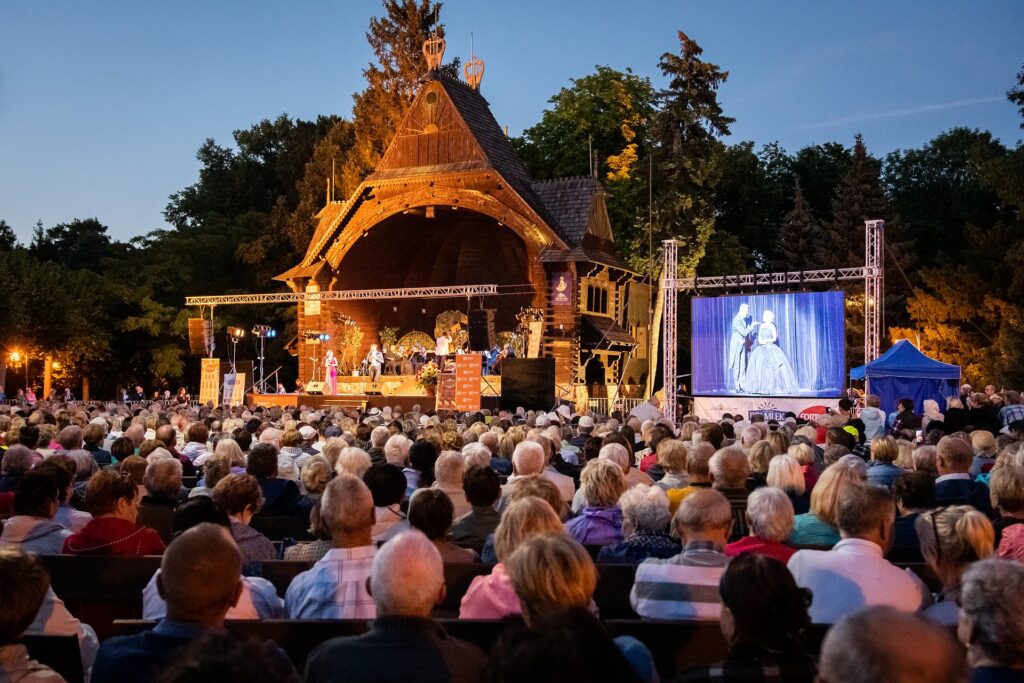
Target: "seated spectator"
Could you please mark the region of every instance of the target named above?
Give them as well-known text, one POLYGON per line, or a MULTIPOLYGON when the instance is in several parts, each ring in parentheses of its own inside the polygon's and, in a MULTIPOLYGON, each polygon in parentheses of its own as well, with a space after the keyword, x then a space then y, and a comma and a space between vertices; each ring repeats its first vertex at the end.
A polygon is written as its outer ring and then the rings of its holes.
POLYGON ((219 481, 214 490, 214 500, 230 518, 230 531, 242 554, 244 566, 250 566, 253 562, 277 559, 277 552, 272 542, 264 535, 250 526, 251 519, 260 509, 262 501, 260 485, 252 475, 231 474, 219 481))
POLYGON ((688 452, 687 446, 681 440, 670 438, 665 438, 659 441, 657 448, 657 462, 664 474, 656 484, 664 490, 685 488, 689 482, 686 472, 686 460, 688 452))
MULTIPOLYGON (((216 484, 225 477, 232 473, 231 461, 225 456, 216 454, 212 457, 208 458, 202 466, 203 477, 202 481, 202 485, 195 486, 189 493, 189 497, 205 496, 212 497, 216 484)), ((218 449, 219 449, 224 440, 218 443, 218 449)))
POLYGON ((47 555, 61 554, 64 546, 64 540, 73 533, 53 520, 58 508, 58 494, 57 481, 51 471, 37 469, 29 472, 22 476, 16 490, 13 505, 14 516, 5 521, 0 539, 0 548, 15 548, 24 552, 47 555))
POLYGON ((466 468, 465 460, 460 453, 449 451, 441 454, 435 463, 435 481, 432 487, 445 493, 449 498, 453 506, 455 517, 460 517, 470 511, 472 506, 467 500, 463 487, 463 480, 466 468))
POLYGON ((138 508, 138 523, 156 531, 165 543, 169 543, 172 536, 172 521, 175 508, 179 501, 179 492, 182 486, 182 470, 181 463, 172 457, 148 463, 144 477, 146 493, 141 499, 138 508))
POLYGON ((361 636, 335 638, 320 645, 309 655, 305 675, 306 683, 319 683, 327 681, 375 681, 379 683, 407 683, 412 680, 465 682, 481 680, 486 658, 476 646, 449 637, 441 626, 430 620, 431 611, 445 596, 445 581, 442 561, 435 547, 419 532, 409 531, 400 534, 383 546, 373 561, 368 583, 374 601, 370 610, 377 615, 370 630, 361 636))
POLYGON ((375 509, 375 522, 372 532, 374 542, 381 542, 407 528, 405 511, 403 512, 401 504, 405 498, 407 482, 400 468, 394 464, 376 463, 363 475, 363 480, 369 489, 373 498, 375 509))
POLYGON ((666 492, 670 503, 670 511, 674 514, 684 498, 695 491, 712 487, 709 462, 715 451, 713 446, 705 441, 691 445, 688 449, 686 460, 686 471, 689 483, 686 487, 679 489, 672 489, 666 492))
POLYGON ((849 486, 863 481, 863 477, 857 468, 848 466, 841 462, 837 462, 824 470, 810 498, 810 509, 808 513, 797 515, 794 520, 794 529, 787 542, 792 545, 808 545, 833 546, 841 539, 836 525, 838 500, 842 492, 849 486))
POLYGON ((195 463, 198 458, 205 454, 209 454, 209 449, 207 443, 209 436, 209 430, 206 424, 202 422, 193 422, 186 430, 184 436, 186 443, 179 453, 195 463))
POLYGON ((216 681, 220 683, 298 683, 299 678, 287 659, 282 659, 280 650, 270 642, 260 642, 252 638, 211 631, 190 644, 159 677, 160 683, 194 683, 198 681, 216 681))
POLYGON ((101 467, 109 465, 113 462, 111 453, 102 447, 106 434, 105 428, 94 421, 86 425, 83 430, 83 447, 91 454, 97 465, 101 467))
POLYGON ((729 500, 733 515, 733 523, 730 541, 738 541, 749 533, 746 518, 747 498, 749 494, 747 483, 750 471, 748 459, 741 449, 729 447, 716 452, 709 462, 709 466, 713 488, 721 493, 729 500))
POLYGON ((726 548, 726 554, 732 558, 745 553, 763 554, 786 563, 796 550, 783 544, 792 531, 794 517, 792 505, 788 496, 782 490, 772 487, 763 487, 751 493, 748 499, 747 512, 747 525, 750 531, 749 535, 737 541, 730 543, 726 548))
MULTIPOLYGON (((771 461, 774 456, 771 444, 765 440, 757 440, 749 447, 743 449, 747 455, 750 472, 747 483, 747 488, 752 491, 763 486, 767 485, 767 477, 771 461)), ((751 430, 759 436, 759 430, 753 427, 748 427, 751 430)))
POLYGON ((515 445, 510 437, 504 436, 498 437, 492 432, 481 435, 481 442, 491 448, 492 457, 490 462, 490 466, 495 472, 501 476, 508 476, 512 474, 513 470, 512 457, 515 445), (493 440, 495 445, 492 449, 490 445, 493 440), (490 438, 493 434, 494 439, 490 438))
POLYGON ((915 522, 915 528, 920 540, 920 548, 925 561, 942 583, 942 590, 935 598, 935 602, 924 611, 924 616, 944 626, 954 626, 958 620, 958 605, 963 574, 972 563, 986 558, 993 554, 994 530, 988 518, 970 506, 951 506, 922 513, 915 522))
POLYGON ((409 526, 422 532, 436 547, 445 563, 471 563, 479 560, 477 551, 467 548, 460 548, 447 538, 447 534, 453 520, 453 509, 450 498, 441 490, 432 488, 418 490, 410 501, 408 516, 409 526))
MULTIPOLYGON (((667 495, 659 485, 647 486, 641 484, 627 490, 620 496, 618 504, 622 512, 622 525, 623 541, 600 548, 597 561, 603 564, 637 564, 650 557, 666 559, 678 555, 681 551, 681 544, 667 532, 671 517, 667 495)), ((668 440, 663 440, 659 446, 659 450, 668 440)))
POLYGON ((68 458, 57 455, 48 459, 36 467, 35 471, 47 473, 54 477, 58 490, 58 509, 53 520, 72 532, 79 532, 93 517, 86 511, 73 508, 69 502, 74 492, 73 488, 76 466, 74 462, 68 458))
POLYGON ((301 435, 297 429, 287 429, 280 435, 280 445, 278 453, 278 468, 279 476, 293 481, 298 482, 301 464, 300 459, 304 461, 308 457, 303 451, 301 447, 303 441, 301 435))
POLYGON ((367 452, 370 457, 372 463, 386 463, 386 458, 384 452, 384 448, 391 435, 390 430, 384 426, 378 426, 371 431, 370 438, 370 447, 367 452))
POLYGON ((801 442, 790 445, 786 453, 795 459, 801 467, 801 471, 805 479, 805 490, 808 492, 812 491, 818 479, 818 473, 816 467, 815 451, 813 446, 802 441, 801 442))
POLYGON ((18 644, 18 640, 27 631, 50 592, 50 579, 44 568, 34 556, 14 550, 0 550, 0 680, 13 683, 64 683, 64 678, 46 666, 31 658, 24 645, 18 644))
MULTIPOLYGON (((563 535, 547 535, 529 539, 513 552, 507 564, 508 574, 522 606, 522 615, 527 625, 544 632, 544 624, 574 610, 585 612, 591 607, 597 580, 596 567, 585 549, 575 541, 563 535)), ((634 638, 624 635, 614 641, 636 675, 643 681, 658 680, 652 656, 645 646, 634 638)))
POLYGON ((328 482, 335 476, 335 472, 326 458, 320 455, 311 456, 307 454, 300 468, 300 479, 301 489, 308 499, 314 503, 318 503, 328 482))
POLYGON ((530 496, 511 502, 508 506, 495 533, 494 544, 498 562, 488 576, 475 576, 461 601, 459 619, 500 619, 521 614, 521 605, 503 563, 526 539, 539 535, 564 533, 562 522, 548 503, 542 499, 530 496))
POLYGON ((338 474, 350 474, 360 479, 369 469, 372 464, 370 457, 363 449, 355 447, 347 447, 342 449, 338 456, 335 466, 335 472, 338 474))
MULTIPOLYGON (((282 599, 278 596, 274 585, 262 577, 242 576, 243 587, 238 601, 226 614, 226 620, 282 619, 287 617, 282 599)), ((176 508, 173 524, 175 537, 202 523, 209 523, 230 529, 230 521, 227 515, 214 501, 211 496, 201 496, 182 503, 176 508)), ((166 617, 166 603, 159 593, 157 585, 160 572, 159 568, 143 590, 143 618, 149 620, 159 620, 166 617)))
POLYGON ((974 563, 964 574, 960 598, 961 611, 957 632, 958 639, 967 649, 967 660, 972 670, 972 682, 1020 681, 1024 670, 1024 568, 1019 563, 995 558, 974 563))
POLYGON ((246 472, 256 478, 259 483, 263 497, 263 504, 259 514, 267 517, 280 516, 292 516, 307 519, 313 504, 306 496, 302 495, 295 481, 277 478, 278 459, 275 447, 267 443, 257 443, 252 446, 248 455, 246 472))
POLYGON ((1024 468, 1014 463, 1003 463, 992 471, 989 484, 992 506, 1000 516, 994 521, 995 538, 994 542, 999 557, 1024 561, 1024 468))
POLYGON ((798 585, 810 589, 815 598, 811 608, 811 616, 814 623, 826 624, 835 623, 845 616, 872 605, 887 605, 906 612, 916 612, 931 602, 931 597, 923 583, 913 573, 899 569, 883 558, 891 545, 896 506, 886 488, 870 484, 854 484, 846 487, 839 496, 837 521, 842 540, 829 551, 799 550, 787 563, 798 585))
POLYGON ((581 490, 584 494, 584 504, 578 516, 566 522, 565 526, 569 535, 581 543, 588 545, 609 545, 622 541, 622 512, 618 505, 618 500, 627 487, 626 480, 620 467, 612 461, 600 458, 586 464, 581 474, 581 490))
POLYGON ((989 472, 993 467, 996 460, 997 444, 994 434, 984 429, 978 429, 970 434, 971 446, 974 453, 969 472, 972 478, 976 478, 981 474, 989 472))
MULTIPOLYGON (((722 632, 729 645, 729 652, 725 660, 716 664, 692 667, 682 672, 676 680, 681 683, 715 680, 738 681, 772 680, 812 683, 815 679, 816 668, 814 659, 807 654, 803 640, 811 624, 808 608, 813 600, 810 592, 797 586, 784 564, 773 558, 747 553, 732 560, 720 579, 719 590, 723 604, 721 624, 722 632)), ((787 500, 776 489, 772 494, 783 501, 787 500)))
POLYGON ((472 507, 471 511, 456 519, 451 526, 450 539, 457 544, 482 547, 489 535, 493 534, 500 521, 500 516, 494 507, 502 492, 498 475, 491 467, 473 466, 468 469, 463 479, 463 487, 467 501, 472 507))
POLYGON ((33 467, 33 454, 29 448, 20 444, 16 444, 8 447, 0 462, 0 492, 14 492, 21 477, 33 467))
POLYGON ((91 477, 86 488, 86 499, 93 518, 82 530, 69 536, 65 541, 63 552, 67 554, 98 555, 125 555, 134 556, 162 554, 166 546, 154 530, 137 524, 139 496, 137 487, 130 478, 111 470, 100 470, 91 477))
POLYGON ((406 476, 408 484, 407 491, 407 496, 411 496, 414 490, 431 486, 434 481, 434 466, 439 454, 437 446, 430 440, 421 438, 410 445, 408 449, 409 466, 403 472, 406 476))
POLYGON ((118 462, 118 471, 131 478, 137 488, 139 497, 146 495, 146 490, 144 484, 145 473, 148 463, 146 459, 137 455, 131 455, 118 462))
MULTIPOLYGON (((544 466, 539 474, 544 478, 549 480, 558 487, 564 501, 569 504, 573 499, 577 487, 574 477, 558 471, 557 466, 568 471, 575 472, 580 471, 578 466, 568 465, 561 456, 554 443, 543 435, 538 434, 525 443, 534 442, 538 443, 544 456, 544 466)), ((517 445, 517 451, 522 444, 517 445)))
POLYGON ((372 540, 372 530, 375 520, 375 512, 371 492, 360 479, 352 475, 344 474, 337 477, 329 483, 321 501, 321 521, 331 534, 334 547, 310 569, 294 577, 286 592, 285 605, 291 619, 373 619, 376 614, 373 602, 366 590, 366 580, 369 576, 375 550, 372 540))
POLYGON ((237 547, 225 528, 211 524, 200 524, 177 537, 171 544, 162 561, 157 586, 159 593, 166 603, 166 617, 151 630, 136 635, 110 638, 102 644, 92 675, 92 683, 119 682, 148 682, 154 680, 175 661, 179 653, 204 634, 222 629, 227 612, 237 603, 243 589, 241 578, 242 559, 237 547))
POLYGON ((895 481, 893 491, 898 513, 894 529, 893 552, 902 557, 914 557, 919 551, 919 539, 914 525, 921 513, 936 507, 934 478, 930 473, 913 471, 904 474, 895 481))
POLYGON ((937 445, 926 445, 917 446, 912 453, 913 467, 914 471, 919 471, 926 472, 933 475, 933 477, 938 475, 937 464, 937 445))
POLYGON ((847 616, 830 628, 821 647, 818 681, 822 683, 876 683, 883 681, 890 683, 962 683, 967 675, 963 651, 946 630, 918 616, 904 613, 888 606, 874 606, 847 616), (900 634, 899 643, 892 636, 895 632, 900 634), (913 643, 913 647, 906 647, 900 643, 913 643))
POLYGON ((673 525, 683 544, 680 555, 666 559, 648 559, 637 565, 635 582, 630 594, 630 601, 636 613, 645 618, 693 620, 718 620, 721 615, 721 602, 715 588, 728 561, 725 550, 733 522, 732 509, 727 499, 717 491, 705 490, 692 493, 683 500, 673 518, 673 525))
POLYGON ((782 490, 790 500, 796 514, 806 514, 810 508, 810 494, 806 487, 806 478, 800 465, 796 458, 787 454, 773 456, 770 462, 766 482, 767 486, 782 490))
POLYGON ((905 472, 894 464, 899 454, 899 449, 895 440, 890 436, 881 436, 872 440, 870 453, 871 459, 866 479, 870 483, 882 485, 891 490, 897 478, 905 472))
POLYGON ((969 471, 974 455, 970 444, 963 439, 955 436, 946 436, 941 439, 936 448, 937 452, 936 464, 939 476, 936 480, 935 490, 937 503, 942 506, 953 505, 971 505, 991 518, 993 514, 988 488, 984 484, 972 480, 969 471))

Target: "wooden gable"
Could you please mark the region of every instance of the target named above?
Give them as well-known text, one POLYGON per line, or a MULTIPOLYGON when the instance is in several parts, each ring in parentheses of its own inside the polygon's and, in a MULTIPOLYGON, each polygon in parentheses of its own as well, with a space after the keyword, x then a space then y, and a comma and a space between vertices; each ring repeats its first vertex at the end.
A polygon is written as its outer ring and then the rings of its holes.
POLYGON ((487 156, 440 81, 433 80, 425 83, 415 98, 400 127, 382 158, 376 171, 381 172, 475 162, 481 166, 489 166, 487 156))

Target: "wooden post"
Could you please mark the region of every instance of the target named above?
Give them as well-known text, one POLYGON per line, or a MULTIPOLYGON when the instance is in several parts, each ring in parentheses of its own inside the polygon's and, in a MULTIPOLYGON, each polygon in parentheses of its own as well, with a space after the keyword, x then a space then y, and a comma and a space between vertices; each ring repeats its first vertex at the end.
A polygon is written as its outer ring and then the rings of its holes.
POLYGON ((52 367, 53 359, 52 355, 47 354, 44 359, 44 379, 43 394, 40 400, 46 400, 51 391, 52 385, 52 367))
POLYGON ((89 402, 89 378, 85 375, 82 380, 82 391, 81 400, 85 402, 89 402))

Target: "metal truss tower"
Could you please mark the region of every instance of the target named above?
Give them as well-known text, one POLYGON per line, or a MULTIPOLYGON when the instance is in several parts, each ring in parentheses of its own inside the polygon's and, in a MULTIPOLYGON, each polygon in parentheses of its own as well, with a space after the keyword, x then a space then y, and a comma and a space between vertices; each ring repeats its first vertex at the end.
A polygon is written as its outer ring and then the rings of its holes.
POLYGON ((661 286, 663 290, 663 308, 662 327, 664 331, 662 352, 663 356, 663 384, 664 402, 661 410, 672 423, 676 425, 677 381, 677 292, 679 285, 677 278, 678 261, 677 250, 677 240, 663 240, 664 253, 661 286))
POLYGON ((864 270, 865 292, 865 317, 864 362, 867 363, 879 357, 882 320, 884 284, 884 232, 885 222, 881 220, 867 220, 865 224, 865 265, 864 270))

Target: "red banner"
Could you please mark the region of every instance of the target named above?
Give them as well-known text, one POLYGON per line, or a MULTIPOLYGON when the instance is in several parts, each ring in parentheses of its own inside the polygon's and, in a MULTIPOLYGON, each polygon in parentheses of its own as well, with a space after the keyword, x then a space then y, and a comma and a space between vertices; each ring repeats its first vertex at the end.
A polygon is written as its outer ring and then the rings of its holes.
POLYGON ((455 404, 456 410, 463 412, 479 411, 481 406, 481 394, 482 356, 478 354, 458 354, 456 358, 455 381, 455 404))

